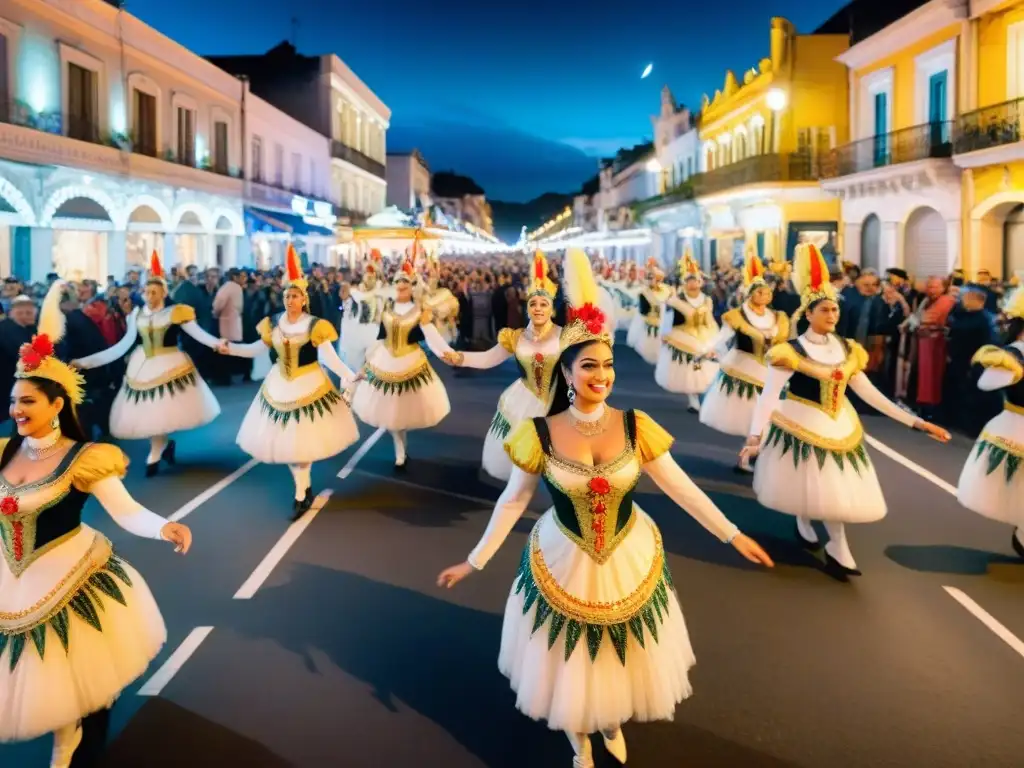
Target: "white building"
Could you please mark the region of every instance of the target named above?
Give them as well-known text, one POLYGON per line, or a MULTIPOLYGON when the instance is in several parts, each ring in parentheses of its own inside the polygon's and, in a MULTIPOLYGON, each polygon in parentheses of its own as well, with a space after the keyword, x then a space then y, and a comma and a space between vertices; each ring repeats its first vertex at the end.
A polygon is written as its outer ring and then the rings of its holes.
POLYGON ((387 204, 403 210, 427 210, 432 206, 431 189, 431 175, 428 165, 418 150, 407 153, 388 153, 386 165, 387 204))
POLYGON ((386 137, 391 113, 381 99, 336 55, 308 56, 299 54, 291 44, 284 42, 264 54, 240 56, 212 56, 208 59, 229 73, 248 78, 253 93, 331 140, 331 197, 342 207, 342 223, 358 222, 383 209, 386 203, 386 137))
POLYGON ((330 139, 283 112, 249 91, 249 83, 245 82, 244 106, 245 158, 245 220, 247 232, 250 236, 251 256, 244 261, 264 270, 283 263, 287 245, 292 242, 310 263, 329 264, 333 257, 329 247, 334 244, 336 215, 332 202, 332 168, 330 139))
POLYGON ((165 264, 233 265, 243 236, 241 82, 121 10, 101 0, 5 0, 0 7, 0 36, 7 54, 0 73, 7 97, 0 135, 0 272, 41 280, 51 270, 70 279, 120 277, 128 266, 146 264, 152 249, 162 253, 165 264))
POLYGON ((665 267, 672 267, 682 256, 685 247, 689 245, 695 255, 703 253, 700 209, 694 201, 689 181, 700 169, 698 131, 693 116, 688 109, 677 104, 669 88, 665 86, 662 91, 660 113, 651 117, 655 135, 655 159, 650 168, 660 173, 659 187, 652 197, 642 203, 639 207, 641 223, 652 228, 653 254, 665 267))

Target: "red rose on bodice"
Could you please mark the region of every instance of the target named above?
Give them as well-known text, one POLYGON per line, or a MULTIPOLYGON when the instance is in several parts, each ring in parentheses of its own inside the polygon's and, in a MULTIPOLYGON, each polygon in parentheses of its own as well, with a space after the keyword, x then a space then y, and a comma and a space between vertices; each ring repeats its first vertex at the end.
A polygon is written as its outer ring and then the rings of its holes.
POLYGON ((19 511, 19 504, 17 499, 12 496, 5 496, 0 502, 0 513, 6 516, 11 516, 15 514, 19 511))
POLYGON ((604 477, 593 477, 589 483, 589 488, 592 493, 599 495, 606 495, 610 490, 610 484, 604 477))
POLYGON ((539 364, 544 362, 544 355, 540 353, 535 353, 534 358, 535 362, 539 364))
POLYGON ((844 379, 844 375, 841 369, 833 369, 832 375, 832 379, 837 382, 842 382, 844 379))

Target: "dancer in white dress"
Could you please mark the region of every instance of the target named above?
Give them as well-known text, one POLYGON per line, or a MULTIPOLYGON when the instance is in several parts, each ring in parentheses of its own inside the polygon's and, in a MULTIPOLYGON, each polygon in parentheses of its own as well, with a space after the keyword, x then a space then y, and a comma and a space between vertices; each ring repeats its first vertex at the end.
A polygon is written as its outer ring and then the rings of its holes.
POLYGON ((985 369, 978 382, 977 388, 988 391, 1003 390, 1005 409, 986 424, 963 468, 958 482, 957 499, 964 507, 987 518, 1012 525, 1015 529, 1010 540, 1016 553, 1024 559, 1024 442, 1024 287, 1019 287, 1008 299, 1003 311, 1009 320, 1008 337, 1010 343, 1004 347, 984 346, 976 354, 972 361, 985 369))
POLYGON ((297 520, 312 507, 314 496, 311 486, 312 463, 336 456, 359 439, 358 428, 347 403, 324 371, 324 366, 339 377, 343 388, 349 387, 360 378, 344 364, 334 350, 337 334, 331 322, 308 315, 308 288, 296 250, 289 244, 286 259, 285 312, 275 325, 266 317, 256 327, 261 339, 248 345, 227 344, 227 354, 243 357, 256 357, 270 348, 276 352, 277 361, 264 380, 239 429, 237 443, 246 453, 263 463, 288 465, 294 480, 293 520, 297 520))
POLYGON ((197 428, 212 422, 220 413, 219 403, 187 354, 179 348, 180 334, 184 332, 203 345, 221 351, 225 343, 202 329, 197 323, 195 309, 185 304, 166 305, 168 288, 158 255, 154 251, 145 287, 145 306, 134 311, 128 320, 126 333, 122 339, 107 349, 72 362, 76 368, 91 369, 106 365, 122 357, 135 347, 128 362, 122 386, 113 403, 110 418, 110 432, 117 439, 149 439, 150 447, 146 469, 146 477, 155 476, 161 460, 174 465, 176 458, 176 445, 170 434, 197 428))
POLYGON ((640 294, 643 288, 643 273, 633 261, 626 264, 618 264, 613 280, 614 291, 618 302, 615 317, 617 330, 628 332, 636 315, 640 294))
POLYGON ((426 263, 426 270, 423 294, 421 298, 422 307, 431 311, 434 324, 447 344, 454 344, 458 336, 458 327, 460 316, 460 308, 459 301, 449 289, 440 286, 440 270, 436 260, 428 259, 426 263))
POLYGON ((74 410, 84 400, 83 377, 52 355, 65 329, 59 298, 64 284, 58 281, 51 289, 39 316, 39 333, 21 351, 9 409, 16 428, 14 437, 0 439, 0 696, 0 742, 25 741, 54 732, 51 768, 67 768, 84 737, 90 746, 104 744, 108 710, 123 690, 143 674, 166 640, 166 627, 152 594, 136 569, 115 554, 109 539, 81 522, 84 505, 93 496, 120 527, 137 536, 168 541, 184 554, 192 543, 188 527, 170 522, 141 507, 121 484, 129 462, 117 446, 89 443, 74 410))
POLYGON ((594 768, 590 734, 601 732, 607 750, 623 764, 628 751, 621 727, 625 722, 672 719, 677 704, 692 693, 687 673, 696 661, 666 561, 661 536, 653 520, 635 505, 632 493, 645 472, 663 491, 721 541, 731 543, 747 560, 771 566, 770 557, 731 523, 677 465, 669 453, 673 438, 642 411, 616 411, 605 405, 615 380, 612 356, 611 319, 595 306, 597 288, 585 256, 579 259, 567 256, 565 290, 573 308, 561 338, 557 398, 550 417, 522 421, 505 446, 516 467, 482 538, 465 562, 442 571, 437 584, 449 588, 488 563, 520 518, 543 478, 554 503, 533 528, 506 603, 498 665, 517 694, 516 708, 533 719, 545 720, 550 729, 565 731, 575 753, 574 768, 594 768))
POLYGON ((653 366, 657 363, 661 348, 660 329, 665 302, 673 295, 672 289, 663 283, 664 273, 653 258, 648 261, 646 273, 648 277, 648 287, 641 291, 638 298, 638 310, 632 320, 627 335, 627 343, 647 362, 653 366))
POLYGON ((896 421, 925 432, 944 443, 950 439, 949 432, 905 412, 878 391, 863 372, 868 360, 867 352, 855 341, 838 337, 833 333, 840 314, 836 291, 829 279, 828 265, 813 244, 797 245, 793 277, 802 295, 802 311, 811 327, 796 339, 773 346, 767 354, 768 376, 753 415, 743 459, 758 457, 752 482, 759 502, 766 507, 796 517, 797 535, 806 546, 817 547, 819 541, 811 520, 823 521, 830 538, 825 547, 826 569, 835 579, 860 574, 846 538, 846 524, 878 522, 888 511, 873 465, 863 444, 863 426, 845 394, 848 386, 865 402, 896 421), (779 398, 787 382, 790 388, 784 401, 779 398))
MULTIPOLYGON (((788 340, 790 331, 789 319, 785 312, 769 309, 773 296, 772 288, 765 282, 763 265, 756 254, 748 254, 744 267, 743 277, 746 297, 742 306, 723 314, 721 332, 711 344, 707 357, 713 359, 718 357, 722 349, 733 343, 722 359, 718 377, 703 400, 700 410, 700 422, 726 435, 744 436, 748 434, 758 396, 762 392, 767 373, 764 356, 773 345, 788 340)), ((741 463, 738 467, 739 471, 750 472, 749 464, 741 463)))
MULTIPOLYGON (((507 481, 512 474, 512 463, 502 446, 510 433, 522 420, 546 415, 553 399, 554 370, 559 354, 559 335, 562 329, 552 322, 557 287, 548 277, 548 263, 540 251, 535 254, 527 302, 527 310, 530 320, 527 329, 502 329, 498 335, 498 344, 485 352, 459 352, 445 349, 441 357, 453 366, 488 370, 515 356, 520 375, 501 395, 483 447, 482 465, 485 472, 496 479, 507 481)), ((439 339, 434 339, 440 348, 439 339)))
POLYGON ((407 431, 434 427, 450 413, 450 404, 445 387, 431 366, 418 342, 425 340, 432 353, 439 358, 450 349, 437 345, 440 335, 432 323, 432 314, 413 300, 413 293, 416 277, 412 262, 407 259, 394 278, 396 297, 385 305, 376 344, 368 350, 363 381, 356 387, 352 402, 352 409, 361 421, 371 426, 388 430, 393 437, 396 470, 405 470, 408 458, 407 431))
POLYGON ((380 282, 383 278, 381 253, 376 249, 372 249, 368 262, 363 266, 363 278, 358 287, 352 286, 345 304, 338 350, 341 357, 354 370, 360 370, 365 362, 366 351, 375 342, 380 322, 385 299, 380 282))
POLYGON ((655 382, 669 392, 687 395, 689 412, 696 414, 700 408, 700 396, 707 391, 718 372, 718 364, 703 359, 718 331, 714 318, 714 307, 711 297, 703 293, 703 277, 688 248, 680 264, 682 287, 681 295, 674 295, 666 302, 659 331, 662 343, 655 371, 655 382))

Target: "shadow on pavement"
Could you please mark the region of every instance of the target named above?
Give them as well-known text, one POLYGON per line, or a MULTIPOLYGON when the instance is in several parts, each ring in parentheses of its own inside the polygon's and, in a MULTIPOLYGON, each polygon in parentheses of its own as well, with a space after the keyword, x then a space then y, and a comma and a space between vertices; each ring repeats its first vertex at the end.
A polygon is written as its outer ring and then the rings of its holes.
POLYGON ((142 768, 138 757, 145 755, 145 768, 179 768, 190 765, 218 765, 251 768, 289 768, 290 764, 257 742, 253 741, 164 699, 154 698, 141 707, 125 728, 110 745, 105 756, 99 763, 99 768, 142 768))
POLYGON ((982 575, 988 573, 991 566, 1020 565, 1020 575, 1024 581, 1024 565, 1018 557, 991 552, 950 545, 891 545, 885 549, 885 555, 896 564, 908 569, 921 572, 967 575, 982 575))

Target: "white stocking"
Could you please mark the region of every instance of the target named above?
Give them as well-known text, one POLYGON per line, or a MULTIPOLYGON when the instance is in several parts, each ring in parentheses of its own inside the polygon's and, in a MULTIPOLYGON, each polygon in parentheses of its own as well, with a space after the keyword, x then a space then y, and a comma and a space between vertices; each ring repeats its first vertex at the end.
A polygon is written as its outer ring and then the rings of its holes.
POLYGON ((700 411, 700 400, 698 395, 694 394, 688 394, 688 403, 689 407, 700 411))
POLYGON ((847 539, 845 525, 840 522, 825 521, 824 525, 829 535, 829 540, 824 549, 841 565, 850 569, 856 569, 856 563, 850 550, 847 539))
POLYGON ((311 464, 289 464, 289 468, 293 476, 295 487, 295 498, 298 502, 304 500, 307 492, 311 485, 311 464))
POLYGON ((168 438, 165 434, 150 438, 150 451, 147 460, 147 464, 154 464, 160 461, 164 451, 168 444, 168 438))
POLYGON ((818 543, 819 539, 810 519, 799 515, 796 519, 799 533, 806 541, 813 543, 818 543))
POLYGON ((81 721, 64 727, 54 732, 54 741, 51 759, 51 768, 67 768, 70 764, 75 751, 81 743, 82 736, 81 721))
POLYGON ((573 748, 579 766, 585 766, 588 768, 592 765, 592 748, 589 734, 565 732, 573 748))
POLYGON ((393 439, 395 452, 395 464, 400 465, 404 464, 406 460, 406 448, 407 434, 405 430, 393 431, 391 433, 393 439))

